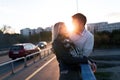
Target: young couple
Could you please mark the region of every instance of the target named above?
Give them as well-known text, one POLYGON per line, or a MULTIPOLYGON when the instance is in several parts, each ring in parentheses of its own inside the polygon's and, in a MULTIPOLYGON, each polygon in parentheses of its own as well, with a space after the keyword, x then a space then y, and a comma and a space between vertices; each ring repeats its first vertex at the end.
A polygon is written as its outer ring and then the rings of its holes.
POLYGON ((68 34, 66 29, 66 25, 62 22, 59 22, 54 25, 53 32, 53 42, 52 44, 53 50, 56 56, 57 60, 59 64, 60 71, 60 75, 59 80, 81 80, 81 74, 80 76, 81 71, 80 68, 80 64, 90 64, 93 71, 97 70, 96 69, 96 66, 94 62, 93 61, 88 59, 89 56, 92 52, 93 47, 94 43, 94 38, 92 34, 88 31, 85 29, 85 25, 87 21, 87 20, 86 16, 80 13, 78 13, 72 16, 72 22, 74 26, 74 30, 75 29, 73 33, 72 34, 68 34))

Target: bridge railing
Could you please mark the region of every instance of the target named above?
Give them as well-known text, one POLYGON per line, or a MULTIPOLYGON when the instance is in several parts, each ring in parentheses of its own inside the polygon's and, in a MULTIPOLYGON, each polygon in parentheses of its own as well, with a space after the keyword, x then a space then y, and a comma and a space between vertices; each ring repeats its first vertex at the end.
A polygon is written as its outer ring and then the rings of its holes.
POLYGON ((30 65, 31 64, 36 62, 49 55, 50 53, 51 55, 51 48, 47 48, 47 49, 42 50, 38 52, 33 53, 24 57, 18 58, 14 60, 13 60, 0 64, 0 79, 3 79, 11 74, 13 74, 18 71, 19 71, 24 68, 30 65), (33 58, 30 58, 31 57, 33 58))
POLYGON ((92 70, 91 69, 90 65, 88 64, 81 64, 80 67, 81 65, 81 70, 82 80, 96 80, 96 78, 92 70))
MULTIPOLYGON (((44 50, 43 50, 39 52, 36 52, 26 56, 27 57, 16 58, 18 59, 13 60, 0 64, 0 72, 1 76, 0 74, 0 79, 4 79, 4 78, 12 73, 13 74, 17 71, 19 70, 17 70, 16 71, 16 66, 17 68, 18 69, 19 68, 17 63, 17 65, 15 65, 15 62, 22 60, 25 61, 21 63, 23 63, 23 68, 22 69, 30 65, 29 64, 28 62, 30 61, 26 60, 30 57, 33 57, 32 62, 35 63, 36 61, 36 57, 37 55, 38 59, 37 61, 47 56, 51 53, 51 48, 49 48, 44 50)), ((80 65, 81 67, 82 80, 96 80, 96 77, 94 75, 93 70, 92 72, 91 68, 89 64, 82 64, 80 65)))

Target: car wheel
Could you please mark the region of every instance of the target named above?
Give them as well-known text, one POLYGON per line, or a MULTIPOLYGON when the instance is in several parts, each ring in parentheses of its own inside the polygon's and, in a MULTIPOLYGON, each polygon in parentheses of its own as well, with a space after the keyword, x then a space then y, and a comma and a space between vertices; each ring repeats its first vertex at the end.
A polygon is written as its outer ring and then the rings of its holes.
POLYGON ((15 60, 17 58, 12 58, 12 60, 15 60))

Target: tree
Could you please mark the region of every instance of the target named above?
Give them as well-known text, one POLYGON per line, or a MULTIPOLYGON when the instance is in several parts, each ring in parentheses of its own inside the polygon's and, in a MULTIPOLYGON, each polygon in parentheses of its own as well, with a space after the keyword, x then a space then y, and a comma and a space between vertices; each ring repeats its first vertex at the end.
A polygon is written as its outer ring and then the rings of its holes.
POLYGON ((0 34, 4 34, 3 33, 0 29, 0 34))
POLYGON ((1 30, 5 35, 5 33, 14 34, 15 33, 14 28, 13 30, 11 26, 3 25, 3 28, 2 26, 1 30))
POLYGON ((120 30, 114 30, 113 32, 112 30, 111 37, 111 43, 114 45, 120 46, 120 30))
POLYGON ((94 36, 94 41, 95 39, 94 43, 95 41, 94 46, 95 47, 99 47, 101 43, 101 40, 100 35, 96 34, 94 36))
POLYGON ((105 31, 101 32, 97 32, 94 34, 95 42, 95 47, 98 48, 102 47, 103 48, 116 47, 120 47, 120 30, 114 30, 111 32, 105 31))

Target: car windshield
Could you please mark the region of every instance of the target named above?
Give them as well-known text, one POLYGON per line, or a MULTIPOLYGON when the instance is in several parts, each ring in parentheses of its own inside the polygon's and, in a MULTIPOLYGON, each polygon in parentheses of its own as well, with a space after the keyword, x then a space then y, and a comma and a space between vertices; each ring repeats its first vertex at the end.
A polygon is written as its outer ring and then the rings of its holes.
POLYGON ((43 45, 45 43, 40 43, 38 44, 43 45))
POLYGON ((23 49, 23 46, 13 46, 9 49, 12 51, 17 51, 23 49))

